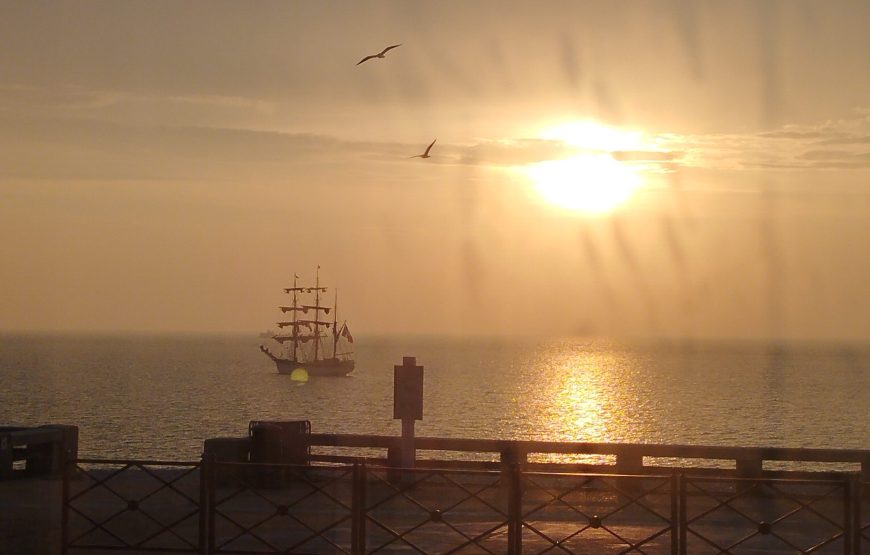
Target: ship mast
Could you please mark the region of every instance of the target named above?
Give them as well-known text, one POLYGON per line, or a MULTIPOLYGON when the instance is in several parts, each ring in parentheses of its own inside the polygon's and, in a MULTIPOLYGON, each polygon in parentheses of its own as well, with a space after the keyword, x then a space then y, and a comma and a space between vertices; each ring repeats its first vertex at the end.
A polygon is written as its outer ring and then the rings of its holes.
POLYGON ((318 264, 316 273, 315 296, 315 317, 314 336, 315 334, 314 343, 314 361, 318 361, 318 353, 320 341, 320 323, 319 319, 320 311, 320 302, 319 271, 320 267, 318 264))
POLYGON ((297 293, 298 289, 297 284, 298 276, 294 272, 293 293, 293 304, 292 302, 293 311, 292 337, 293 353, 292 360, 297 361, 298 334, 297 315, 297 293))
POLYGON ((332 358, 337 358, 338 329, 337 328, 337 286, 334 291, 334 296, 333 313, 334 317, 333 322, 333 345, 332 358))

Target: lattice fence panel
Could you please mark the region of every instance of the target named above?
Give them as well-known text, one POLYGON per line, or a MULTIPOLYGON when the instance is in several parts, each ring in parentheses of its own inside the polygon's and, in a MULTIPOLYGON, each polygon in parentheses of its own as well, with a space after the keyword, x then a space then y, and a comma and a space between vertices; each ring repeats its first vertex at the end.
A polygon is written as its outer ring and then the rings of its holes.
POLYGON ((63 508, 65 519, 65 549, 71 553, 79 552, 110 551, 181 553, 198 552, 200 548, 200 471, 198 463, 143 461, 115 461, 81 460, 67 471, 63 508))
POLYGON ((500 472, 490 472, 368 469, 366 473, 366 504, 365 537, 366 553, 428 553, 503 554, 508 552, 507 483, 500 472))
POLYGON ((564 474, 536 474, 524 473, 523 478, 522 516, 523 526, 523 554, 552 553, 600 554, 619 553, 635 553, 660 554, 671 553, 674 546, 675 495, 675 478, 659 476, 627 476, 564 474))
POLYGON ((762 480, 745 480, 722 478, 688 478, 684 479, 683 501, 685 514, 685 547, 687 553, 729 553, 733 554, 776 553, 810 553, 841 554, 845 552, 848 540, 849 503, 846 497, 848 490, 846 481, 762 480))
POLYGON ((211 506, 212 518, 211 545, 214 553, 275 553, 338 554, 351 552, 351 528, 353 496, 353 467, 329 467, 286 465, 214 463, 215 476, 211 506))

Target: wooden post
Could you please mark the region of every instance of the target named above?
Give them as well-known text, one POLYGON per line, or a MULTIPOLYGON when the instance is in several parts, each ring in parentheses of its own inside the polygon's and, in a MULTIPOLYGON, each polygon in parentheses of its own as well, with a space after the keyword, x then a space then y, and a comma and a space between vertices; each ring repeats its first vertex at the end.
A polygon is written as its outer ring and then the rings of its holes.
POLYGON ((641 452, 632 450, 622 450, 617 453, 616 462, 616 471, 620 474, 635 475, 643 473, 643 456, 641 452))
POLYGON ((522 555, 523 518, 522 499, 523 494, 521 465, 518 462, 507 465, 502 474, 507 486, 508 555, 522 555))
POLYGON ((207 480, 208 464, 208 459, 213 455, 207 451, 202 453, 199 468, 199 518, 198 523, 199 529, 198 533, 199 555, 206 555, 209 553, 208 548, 208 515, 210 511, 209 500, 209 485, 207 480))
POLYGON ((763 474, 763 461, 760 459, 736 459, 736 472, 739 477, 744 478, 760 478, 763 474))
POLYGON ((0 434, 0 480, 14 478, 14 448, 10 436, 7 434, 0 434))
POLYGON ((413 468, 415 463, 414 429, 416 420, 422 420, 423 408, 423 366, 416 365, 416 358, 405 356, 403 360, 403 365, 394 365, 394 419, 401 419, 402 423, 401 456, 401 467, 406 468, 413 468))
POLYGON ((366 504, 367 500, 366 489, 366 467, 364 462, 355 462, 353 466, 353 487, 351 509, 351 555, 364 555, 366 552, 366 504))
POLYGON ((870 483, 870 458, 861 460, 861 469, 860 478, 862 482, 866 482, 870 483))

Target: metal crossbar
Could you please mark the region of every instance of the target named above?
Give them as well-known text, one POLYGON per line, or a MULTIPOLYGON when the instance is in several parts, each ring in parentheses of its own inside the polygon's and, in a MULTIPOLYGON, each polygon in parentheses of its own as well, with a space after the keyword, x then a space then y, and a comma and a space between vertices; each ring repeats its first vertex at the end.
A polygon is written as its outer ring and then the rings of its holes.
MULTIPOLYGON (((153 551, 187 553, 200 552, 199 538, 202 500, 198 494, 190 494, 182 489, 183 481, 199 473, 199 463, 190 462, 140 461, 117 461, 92 459, 73 462, 64 474, 62 532, 62 553, 83 549, 91 551, 153 551), (81 481, 88 481, 89 485, 83 486, 81 481), (170 540, 172 545, 165 545, 166 540, 170 540), (182 531, 186 526, 188 533, 182 531), (150 528, 150 532, 141 532, 150 528)), ((201 491, 201 481, 190 479, 197 491, 201 491)))
POLYGON ((347 531, 351 525, 353 500, 344 498, 332 490, 340 491, 343 487, 353 494, 353 467, 320 467, 251 463, 212 463, 212 469, 236 470, 234 483, 222 488, 218 487, 210 477, 210 523, 209 552, 217 553, 296 553, 303 549, 305 553, 351 553, 350 541, 341 541, 341 537, 352 537, 347 531), (228 524, 234 531, 225 531, 228 524))
POLYGON ((426 545, 433 544, 439 553, 455 553, 471 547, 493 555, 505 552, 505 535, 508 526, 507 499, 500 473, 452 470, 390 469, 368 469, 366 473, 368 497, 365 507, 365 521, 376 526, 376 532, 371 534, 378 544, 365 549, 365 553, 387 552, 391 549, 409 548, 419 553, 428 553, 426 545))
POLYGON ((857 553, 870 553, 870 482, 863 482, 855 480, 854 485, 854 501, 852 505, 852 509, 854 514, 853 519, 856 532, 855 544, 857 553))
POLYGON ((201 463, 90 459, 69 463, 63 479, 62 553, 106 551, 223 554, 331 554, 364 555, 396 552, 513 554, 588 553, 663 554, 714 553, 734 555, 769 551, 796 553, 870 553, 870 484, 850 475, 835 480, 710 477, 675 475, 633 475, 525 472, 519 464, 505 465, 501 471, 371 467, 360 461, 352 465, 330 466, 219 462, 205 458, 201 463))
POLYGON ((545 553, 552 551, 575 554, 574 547, 589 551, 588 544, 596 545, 600 552, 637 553, 666 553, 675 551, 675 538, 676 506, 673 501, 676 493, 675 480, 672 476, 623 476, 609 475, 524 473, 524 479, 526 505, 522 512, 522 525, 538 542, 524 540, 524 553, 545 553), (667 541, 662 543, 661 538, 667 535, 667 541), (640 537, 630 538, 629 533, 640 537))
POLYGON ((849 487, 846 481, 812 480, 700 478, 682 477, 680 489, 681 507, 681 553, 690 552, 689 536, 700 541, 705 550, 714 549, 716 553, 734 554, 755 549, 789 549, 799 553, 819 553, 823 548, 836 549, 836 544, 841 544, 841 553, 852 553, 849 487), (799 545, 799 541, 810 537, 810 545, 799 545))

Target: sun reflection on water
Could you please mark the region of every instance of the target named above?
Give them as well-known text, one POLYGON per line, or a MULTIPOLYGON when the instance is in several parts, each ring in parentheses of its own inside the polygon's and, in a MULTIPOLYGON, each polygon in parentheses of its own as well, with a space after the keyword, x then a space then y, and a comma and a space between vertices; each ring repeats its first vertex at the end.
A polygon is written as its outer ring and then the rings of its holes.
MULTIPOLYGON (((602 386, 600 378, 601 368, 596 355, 573 357, 560 363, 554 382, 557 389, 550 409, 553 435, 563 441, 604 441, 609 436, 608 432, 612 415, 611 410, 612 406, 607 389, 602 386)), ((604 463, 603 456, 597 455, 581 457, 568 455, 549 455, 542 458, 562 462, 604 463)))
MULTIPOLYGON (((561 441, 594 442, 606 442, 625 436, 624 430, 615 429, 625 418, 626 403, 630 402, 618 377, 621 373, 613 371, 624 363, 613 354, 606 351, 585 349, 581 344, 572 349, 565 349, 566 345, 560 345, 558 349, 551 349, 540 363, 541 370, 539 387, 535 397, 534 405, 540 413, 537 421, 546 429, 540 430, 543 436, 561 441)), ((530 459, 566 462, 600 463, 609 461, 608 457, 596 455, 535 455, 530 459)))

